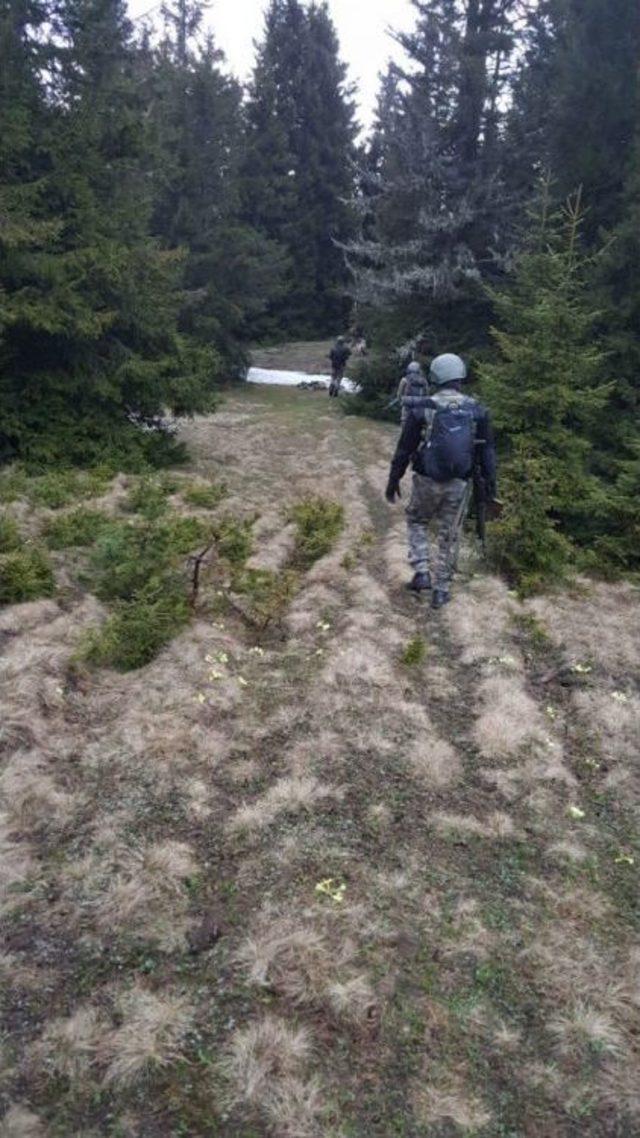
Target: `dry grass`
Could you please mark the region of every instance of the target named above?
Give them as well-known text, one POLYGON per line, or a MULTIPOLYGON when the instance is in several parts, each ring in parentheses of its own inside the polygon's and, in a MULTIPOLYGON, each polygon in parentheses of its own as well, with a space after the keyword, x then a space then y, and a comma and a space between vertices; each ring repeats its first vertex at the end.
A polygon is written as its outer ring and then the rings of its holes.
POLYGON ((18 1104, 9 1105, 8 1111, 0 1122, 0 1138, 47 1138, 47 1131, 43 1123, 36 1114, 26 1107, 18 1104))
POLYGON ((136 1084, 177 1061, 183 1053, 186 1037, 193 1021, 193 1009, 184 998, 165 994, 158 995, 139 986, 122 994, 116 1006, 123 1023, 104 1039, 103 1056, 108 1062, 104 1078, 105 1083, 122 1089, 136 1084))
POLYGON ((265 1105, 265 1114, 279 1138, 327 1138, 327 1129, 323 1119, 326 1109, 320 1082, 315 1078, 306 1080, 290 1077, 277 1082, 265 1105))
POLYGON ((14 907, 20 904, 20 895, 17 891, 18 887, 26 882, 38 870, 32 848, 27 842, 14 838, 9 818, 5 813, 0 813, 0 913, 7 913, 14 907))
POLYGON ((515 603, 504 582, 497 578, 480 576, 472 579, 466 590, 456 590, 452 603, 446 611, 447 627, 459 650, 462 663, 470 665, 509 654, 515 662, 520 662, 519 653, 514 649, 512 635, 512 614, 515 603))
POLYGON ((536 704, 526 691, 521 677, 515 673, 505 672, 483 678, 478 689, 478 698, 481 710, 474 727, 474 738, 483 758, 501 760, 518 754, 522 748, 534 742, 543 744, 548 737, 548 730, 536 704))
POLYGON ((100 1060, 111 1025, 102 1012, 93 1006, 79 1007, 69 1018, 50 1021, 40 1039, 34 1046, 33 1054, 36 1061, 44 1066, 46 1070, 67 1079, 79 1089, 83 1089, 91 1075, 93 1069, 100 1060))
POLYGON ((609 1016, 583 1003, 578 1003, 565 1015, 557 1017, 549 1023, 548 1029, 554 1040, 558 1053, 564 1057, 575 1058, 587 1048, 598 1054, 619 1054, 623 1047, 623 1036, 609 1016))
POLYGON ((429 788, 441 789, 456 783, 461 776, 462 768, 460 756, 450 744, 436 736, 432 739, 417 738, 411 744, 409 750, 410 754, 409 759, 412 772, 416 779, 429 788))
POLYGON ((620 676, 636 670, 640 652, 640 630, 637 618, 638 589, 628 584, 615 585, 592 582, 584 580, 582 592, 573 595, 569 593, 555 594, 551 597, 540 597, 528 602, 526 608, 543 621, 556 641, 563 644, 569 662, 576 663, 596 662, 598 671, 620 676))
POLYGON ((83 923, 93 918, 96 930, 102 936, 109 934, 154 945, 162 951, 171 952, 184 948, 191 923, 188 915, 189 903, 186 883, 197 876, 199 868, 188 845, 172 840, 136 847, 123 844, 115 832, 106 830, 88 856, 68 866, 63 879, 69 894, 78 904, 77 916, 83 923))
POLYGON ((577 711, 597 734, 602 754, 609 762, 636 765, 640 735, 640 697, 632 692, 608 688, 599 688, 592 690, 581 690, 573 693, 574 704, 577 711))
POLYGON ((232 1099, 256 1107, 267 1108, 281 1087, 291 1079, 298 1079, 303 1075, 312 1055, 311 1037, 306 1029, 292 1029, 283 1021, 271 1016, 266 1016, 261 1020, 235 1032, 223 1068, 230 1085, 232 1099))
MULTIPOLYGON (((289 559, 291 535, 282 518, 295 494, 319 494, 344 504, 348 524, 336 548, 300 579, 287 619, 257 644, 229 600, 227 579, 211 565, 193 623, 148 667, 126 676, 69 669, 80 633, 102 613, 90 598, 79 600, 78 578, 66 554, 56 555, 61 579, 72 586, 60 604, 47 600, 0 613, 0 788, 4 796, 0 857, 7 941, 0 963, 8 1027, 1 1091, 14 1106, 0 1126, 2 1138, 97 1138, 107 1129, 127 1137, 215 1131, 226 1138, 250 1131, 279 1138, 336 1138, 341 1135, 524 1133, 547 1138, 636 1134, 640 1115, 637 1021, 640 1003, 633 894, 639 854, 631 807, 638 802, 638 592, 619 586, 518 604, 499 580, 484 577, 466 557, 453 602, 437 621, 403 592, 407 570, 403 511, 388 510, 381 499, 395 430, 337 416, 327 401, 294 392, 246 391, 231 396, 221 416, 186 424, 198 468, 184 477, 228 482, 224 509, 243 517, 257 512, 255 564, 277 569, 289 559), (527 638, 527 613, 545 623, 552 659, 591 665, 593 671, 541 682, 542 661, 527 638), (428 643, 428 663, 418 672, 398 663, 403 649, 418 635, 428 643), (316 892, 326 879, 345 888, 316 892), (585 818, 571 818, 570 804, 582 806, 585 818)), ((111 511, 128 490, 123 479, 109 489, 111 511)))
POLYGON ((309 921, 304 922, 290 918, 275 918, 268 913, 263 919, 256 933, 241 946, 238 959, 247 972, 250 984, 279 993, 295 1005, 330 1009, 337 1017, 356 1023, 363 1023, 376 1004, 376 998, 370 983, 362 973, 355 970, 356 947, 335 929, 332 934, 322 932, 309 921))
POLYGON ((5 806, 10 826, 17 830, 33 833, 43 829, 49 832, 61 830, 70 823, 82 805, 82 798, 59 788, 47 768, 51 765, 47 756, 39 752, 31 753, 19 751, 6 766, 0 776, 0 801, 5 806))
POLYGON ((259 832, 269 827, 280 817, 311 811, 321 803, 339 797, 340 790, 329 785, 324 785, 317 778, 291 776, 280 779, 257 801, 240 807, 229 821, 228 826, 229 832, 244 833, 259 832))
POLYGON ((430 1085, 416 1087, 413 1097, 413 1106, 416 1119, 421 1126, 433 1127, 448 1123, 456 1127, 458 1134, 470 1136, 487 1127, 492 1120, 491 1113, 479 1098, 468 1093, 463 1079, 452 1080, 444 1086, 430 1085))
POLYGON ((441 812, 432 815, 432 823, 439 832, 448 836, 467 836, 484 838, 496 841, 510 839, 517 835, 513 820, 509 815, 496 811, 482 821, 470 815, 458 815, 441 812))

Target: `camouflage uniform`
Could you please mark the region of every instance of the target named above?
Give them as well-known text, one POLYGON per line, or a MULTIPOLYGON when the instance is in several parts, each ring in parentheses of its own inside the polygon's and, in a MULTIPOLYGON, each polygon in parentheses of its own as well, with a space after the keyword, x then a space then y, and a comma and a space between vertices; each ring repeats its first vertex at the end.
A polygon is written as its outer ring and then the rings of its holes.
POLYGON ((439 482, 421 472, 420 445, 426 433, 427 438, 438 406, 444 409, 453 404, 473 410, 478 433, 475 439, 481 445, 479 459, 489 487, 495 488, 495 454, 491 426, 486 410, 479 404, 453 387, 444 387, 434 393, 429 400, 404 398, 408 413, 391 467, 387 496, 391 502, 409 462, 413 457, 414 467, 412 495, 406 511, 408 528, 409 560, 416 574, 431 574, 434 589, 447 591, 456 565, 460 537, 470 500, 472 488, 471 480, 458 478, 439 482), (437 525, 437 546, 434 554, 430 547, 428 528, 431 522, 437 525))
POLYGON ((456 566, 460 536, 469 503, 470 485, 468 481, 457 479, 444 483, 438 483, 418 473, 414 473, 411 498, 406 511, 408 532, 409 561, 416 573, 431 573, 434 587, 447 589, 456 566), (428 529, 430 523, 437 520, 437 544, 434 556, 430 549, 428 529))

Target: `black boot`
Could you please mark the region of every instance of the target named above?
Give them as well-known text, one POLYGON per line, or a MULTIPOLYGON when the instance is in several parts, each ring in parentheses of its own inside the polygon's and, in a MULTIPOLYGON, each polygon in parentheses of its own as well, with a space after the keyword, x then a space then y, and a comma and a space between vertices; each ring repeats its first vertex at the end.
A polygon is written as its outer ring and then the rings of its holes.
POLYGON ((432 586, 430 574, 417 572, 407 586, 407 589, 419 595, 421 592, 430 590, 432 586))
POLYGON ((439 588, 434 589, 431 601, 431 608, 437 610, 449 603, 451 598, 448 590, 439 588))

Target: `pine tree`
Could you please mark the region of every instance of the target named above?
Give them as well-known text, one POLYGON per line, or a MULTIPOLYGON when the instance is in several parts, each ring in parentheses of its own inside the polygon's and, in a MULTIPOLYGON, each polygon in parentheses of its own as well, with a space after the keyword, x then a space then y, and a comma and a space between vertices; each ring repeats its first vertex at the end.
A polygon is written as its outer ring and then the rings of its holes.
POLYGON ((183 413, 209 405, 214 360, 198 358, 176 335, 176 288, 179 265, 175 256, 161 253, 147 236, 150 195, 146 166, 144 117, 133 75, 133 41, 123 4, 115 0, 62 0, 46 16, 56 26, 53 53, 46 76, 38 67, 28 26, 15 44, 40 102, 30 113, 32 131, 37 128, 39 178, 27 169, 20 172, 21 193, 30 195, 30 225, 19 242, 3 246, 2 281, 5 288, 0 388, 13 413, 4 426, 5 449, 33 461, 90 461, 107 456, 110 448, 130 450, 151 443, 133 424, 158 420, 167 406, 183 413))
POLYGON ((529 12, 528 46, 515 87, 515 104, 511 120, 515 181, 531 184, 541 166, 551 170, 561 195, 568 195, 581 187, 589 210, 585 217, 584 236, 590 245, 598 242, 600 228, 610 229, 621 220, 622 194, 633 151, 638 112, 637 90, 640 49, 640 6, 636 0, 543 0, 529 12))
POLYGON ((604 353, 593 332, 597 314, 589 305, 588 264, 581 255, 579 242, 582 214, 578 198, 561 211, 553 211, 547 183, 528 240, 517 258, 509 285, 494 296, 498 322, 494 332, 499 358, 481 367, 482 389, 500 435, 505 457, 503 476, 506 505, 505 517, 496 528, 496 559, 525 589, 538 586, 548 577, 559 577, 568 564, 569 541, 588 543, 601 526, 607 504, 605 488, 592 469, 592 440, 598 418, 610 399, 610 387, 602 382, 604 353))
POLYGON ((604 520, 604 533, 597 543, 598 551, 619 567, 636 569, 640 563, 640 346, 638 338, 640 323, 640 142, 639 138, 623 199, 623 218, 611 234, 603 255, 597 260, 593 277, 595 291, 602 309, 601 326, 607 351, 606 370, 613 387, 610 413, 599 422, 595 438, 599 468, 612 487, 610 508, 604 520))
POLYGON ((350 305, 346 294, 348 277, 340 245, 352 232, 352 215, 347 203, 352 191, 355 125, 353 107, 346 84, 346 67, 339 61, 337 37, 325 3, 312 3, 307 10, 298 0, 272 0, 267 13, 264 41, 260 47, 248 107, 249 141, 246 165, 246 214, 251 223, 286 249, 290 258, 286 302, 274 312, 274 319, 291 334, 312 335, 331 334, 346 322, 350 305))
POLYGON ((241 221, 240 171, 244 156, 244 125, 241 86, 221 70, 224 58, 209 35, 201 49, 192 38, 201 23, 203 4, 180 0, 174 8, 165 8, 166 30, 153 73, 150 101, 158 148, 156 163, 159 174, 153 229, 169 248, 182 248, 186 254, 181 328, 201 342, 215 345, 227 364, 238 364, 243 358, 242 342, 253 336, 252 324, 283 289, 283 256, 278 246, 241 221))
POLYGON ((362 240, 349 249, 355 271, 359 304, 395 314, 385 333, 398 339, 426 331, 433 351, 455 342, 460 349, 478 342, 486 330, 488 311, 481 283, 504 244, 507 228, 500 159, 500 100, 508 75, 514 40, 513 21, 516 5, 488 0, 413 0, 419 17, 415 31, 399 36, 410 65, 386 76, 372 148, 375 158, 372 185, 364 200, 366 227, 362 240))

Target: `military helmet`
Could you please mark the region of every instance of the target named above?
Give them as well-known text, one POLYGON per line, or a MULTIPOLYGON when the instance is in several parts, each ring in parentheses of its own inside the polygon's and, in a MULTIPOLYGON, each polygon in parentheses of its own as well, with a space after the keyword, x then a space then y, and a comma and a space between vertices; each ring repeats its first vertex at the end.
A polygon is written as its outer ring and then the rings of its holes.
POLYGON ((447 353, 439 356, 434 359, 431 365, 430 372, 430 376, 433 383, 438 386, 443 386, 449 383, 458 382, 467 378, 467 368, 464 362, 458 355, 447 353))
POLYGON ((419 363, 415 361, 410 363, 407 369, 407 375, 417 375, 421 374, 421 367, 419 363))

